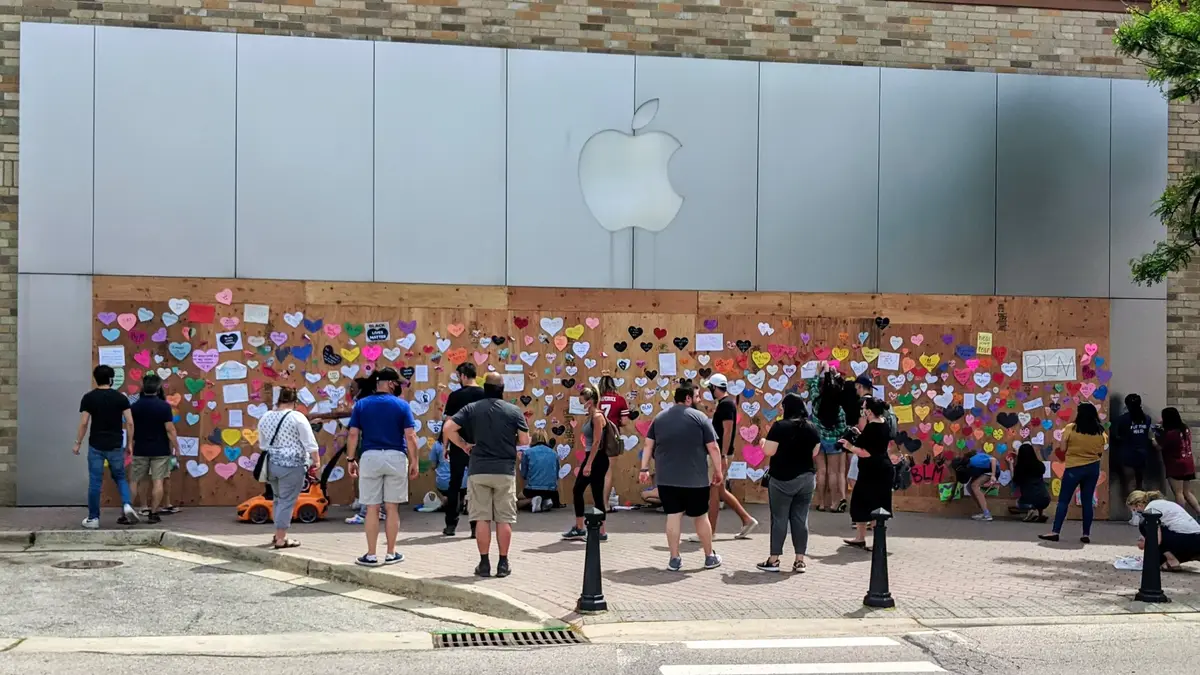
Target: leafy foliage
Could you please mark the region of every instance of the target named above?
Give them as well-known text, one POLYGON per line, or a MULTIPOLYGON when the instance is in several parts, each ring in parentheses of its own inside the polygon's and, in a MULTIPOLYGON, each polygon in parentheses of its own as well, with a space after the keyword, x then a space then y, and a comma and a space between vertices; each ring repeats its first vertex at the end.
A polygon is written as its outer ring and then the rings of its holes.
MULTIPOLYGON (((1165 89, 1168 100, 1192 103, 1200 102, 1200 11, 1177 0, 1154 0, 1149 9, 1130 7, 1128 20, 1116 30, 1114 41, 1119 52, 1140 62, 1146 67, 1148 79, 1165 89)), ((1195 248, 1200 248, 1200 219, 1197 215, 1197 208, 1200 203, 1200 172, 1195 165, 1186 168, 1163 193, 1154 213, 1167 228, 1168 240, 1156 242, 1152 251, 1130 261, 1134 283, 1149 285, 1164 281, 1169 273, 1184 269, 1191 261, 1195 248)))

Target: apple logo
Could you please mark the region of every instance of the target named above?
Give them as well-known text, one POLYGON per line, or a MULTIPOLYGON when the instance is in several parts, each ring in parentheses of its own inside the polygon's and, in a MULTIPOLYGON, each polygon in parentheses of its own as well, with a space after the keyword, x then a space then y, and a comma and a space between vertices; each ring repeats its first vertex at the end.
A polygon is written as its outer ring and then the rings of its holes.
POLYGON ((669 226, 682 206, 683 197, 676 193, 670 181, 669 161, 682 144, 668 133, 657 131, 638 134, 657 115, 659 99, 650 99, 637 108, 632 119, 631 134, 613 129, 599 131, 586 141, 581 151, 578 170, 581 190, 588 209, 606 231, 615 232, 627 228, 638 228, 657 233, 669 226))

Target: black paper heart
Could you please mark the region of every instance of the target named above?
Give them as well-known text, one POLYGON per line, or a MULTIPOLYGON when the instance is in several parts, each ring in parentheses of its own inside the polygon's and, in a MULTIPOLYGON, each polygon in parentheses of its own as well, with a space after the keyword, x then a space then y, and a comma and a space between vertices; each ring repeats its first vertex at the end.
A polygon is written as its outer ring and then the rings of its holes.
POLYGON ((627 342, 621 341, 613 344, 613 348, 618 352, 624 352, 627 348, 627 342))
POLYGON ((342 358, 340 355, 336 354, 332 345, 326 345, 322 351, 322 357, 325 364, 332 366, 336 366, 342 362, 342 358))
POLYGON ((1009 429, 1019 424, 1019 419, 1017 414, 1013 413, 1002 412, 996 415, 996 422, 1002 426, 1009 429))
POLYGON ((673 342, 677 349, 682 350, 686 349, 686 348, 689 343, 689 339, 683 336, 674 338, 673 342))
POLYGON ((577 381, 573 378, 565 378, 561 380, 562 386, 569 389, 574 387, 577 381))
POLYGON ((643 342, 638 346, 645 352, 649 352, 653 347, 653 342, 643 342))
POLYGON ((218 336, 218 340, 226 349, 231 350, 237 345, 240 340, 240 336, 235 333, 226 333, 218 336))
POLYGON ((647 378, 653 381, 657 376, 659 371, 650 369, 646 369, 644 372, 647 378))
POLYGON ((523 395, 518 398, 524 406, 528 406, 532 401, 532 397, 528 395, 523 395))
POLYGON ((643 330, 641 327, 633 326, 628 326, 628 332, 631 337, 635 339, 639 338, 643 334, 643 330))
POLYGON ((961 405, 953 405, 946 407, 943 411, 943 415, 947 420, 956 421, 965 415, 965 411, 961 405))
POLYGON ((698 370, 698 374, 701 378, 706 379, 710 377, 712 373, 711 368, 704 367, 698 370))
POLYGON ((561 425, 557 426, 553 426, 551 430, 553 434, 557 435, 561 435, 566 431, 566 427, 561 425))
POLYGON ((415 373, 415 368, 411 366, 407 366, 400 368, 399 373, 407 380, 411 380, 415 373))
POLYGON ((890 324, 890 319, 886 317, 876 317, 875 322, 876 326, 881 330, 886 329, 890 324))
POLYGON ((492 335, 490 339, 493 344, 499 345, 503 345, 506 341, 507 337, 492 335))
POLYGON ((632 409, 628 411, 628 415, 630 420, 636 420, 640 416, 640 412, 636 409, 632 409))
MULTIPOLYGON (((897 435, 895 440, 897 444, 905 448, 910 453, 914 453, 922 447, 922 443, 920 439, 911 438, 906 431, 900 431, 897 435)), ((928 458, 925 459, 928 463, 928 458)))
POLYGON ((743 339, 736 341, 735 345, 740 351, 744 353, 748 351, 752 345, 751 341, 743 339))

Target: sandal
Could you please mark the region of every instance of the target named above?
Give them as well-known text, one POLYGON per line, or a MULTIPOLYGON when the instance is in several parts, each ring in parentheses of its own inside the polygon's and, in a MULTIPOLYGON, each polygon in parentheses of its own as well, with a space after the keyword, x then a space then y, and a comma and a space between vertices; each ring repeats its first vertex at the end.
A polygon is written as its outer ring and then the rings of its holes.
POLYGON ((806 561, 798 560, 794 562, 792 568, 792 572, 798 574, 806 572, 806 561))
POLYGON ((816 511, 821 512, 825 512, 826 508, 822 505, 817 505, 815 508, 816 511))
POLYGON ((273 546, 276 550, 283 549, 299 547, 301 545, 299 541, 294 539, 289 538, 285 538, 283 542, 273 542, 273 546))
POLYGON ((847 500, 842 499, 838 504, 834 510, 835 513, 843 513, 847 511, 848 505, 847 500))
POLYGON ((865 550, 870 550, 865 540, 862 541, 845 539, 843 541, 845 545, 852 547, 859 548, 865 550))
POLYGON ((1169 563, 1165 563, 1161 565, 1161 571, 1176 573, 1184 571, 1182 565, 1171 566, 1169 563))

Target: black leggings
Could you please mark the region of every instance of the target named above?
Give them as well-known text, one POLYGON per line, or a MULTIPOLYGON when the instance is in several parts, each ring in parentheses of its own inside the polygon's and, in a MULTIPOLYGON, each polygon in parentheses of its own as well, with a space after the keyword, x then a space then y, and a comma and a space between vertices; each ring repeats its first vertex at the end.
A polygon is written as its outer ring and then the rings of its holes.
POLYGON ((602 452, 596 456, 593 462, 590 475, 585 477, 582 472, 582 467, 586 460, 580 466, 580 471, 576 477, 572 492, 575 517, 582 518, 584 514, 584 492, 590 484, 594 507, 602 511, 606 511, 606 496, 604 492, 605 477, 608 471, 610 463, 609 457, 602 452))

